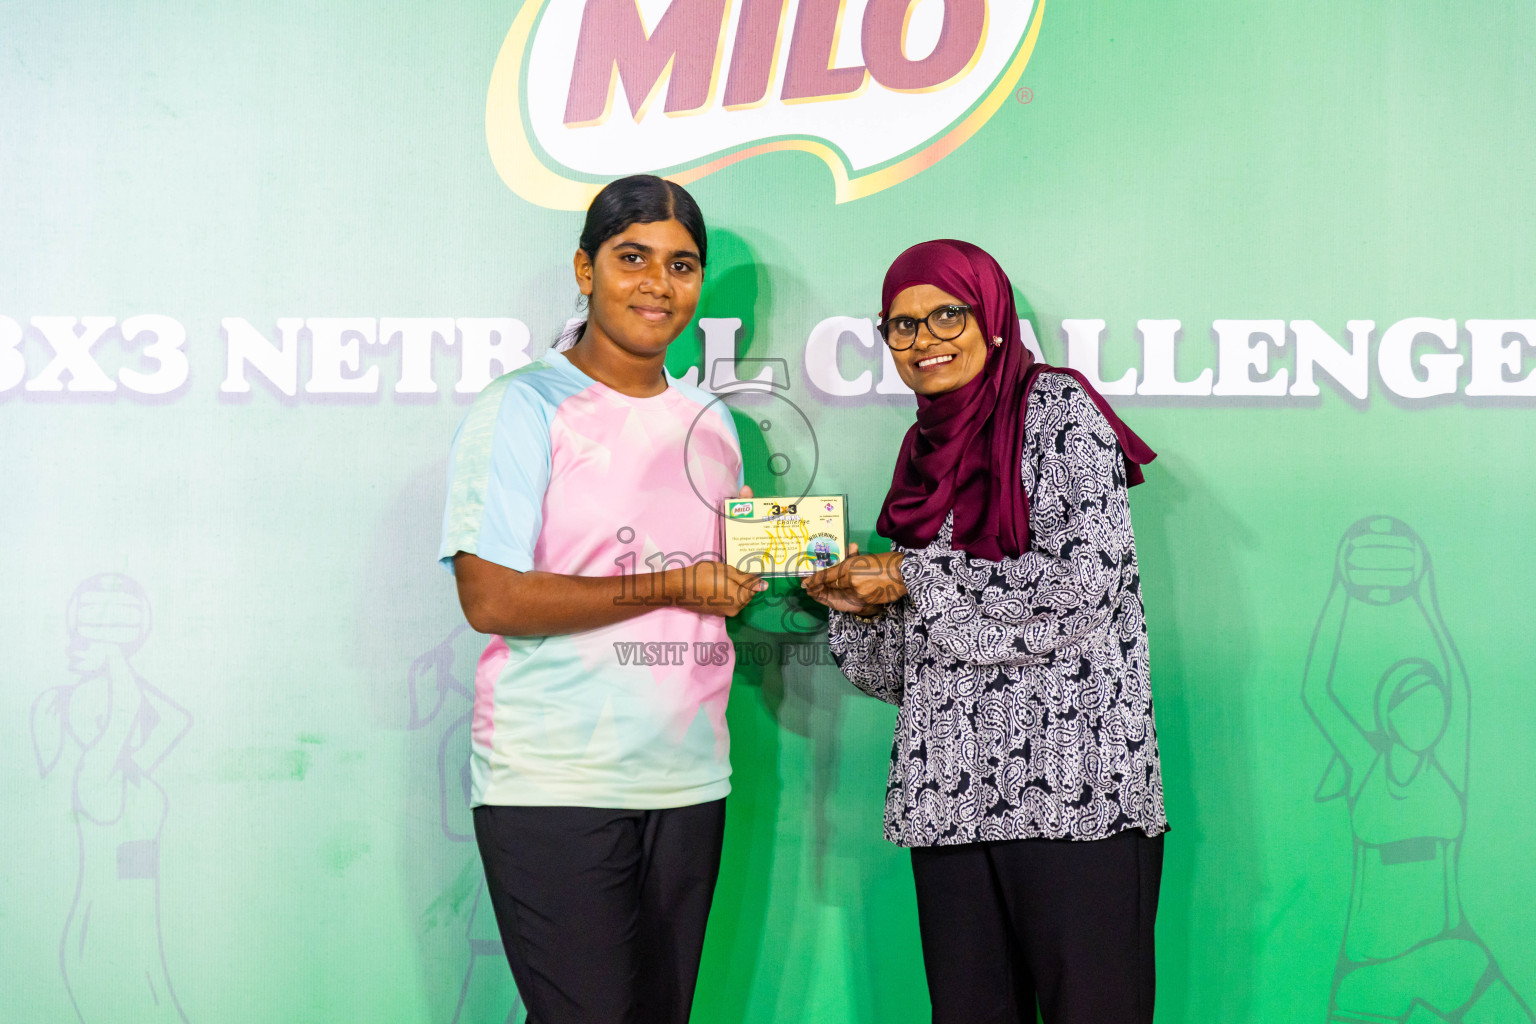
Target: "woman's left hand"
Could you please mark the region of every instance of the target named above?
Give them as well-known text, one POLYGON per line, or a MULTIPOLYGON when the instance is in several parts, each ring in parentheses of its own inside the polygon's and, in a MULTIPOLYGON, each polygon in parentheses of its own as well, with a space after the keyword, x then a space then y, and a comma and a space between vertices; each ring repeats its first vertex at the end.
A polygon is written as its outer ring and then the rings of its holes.
POLYGON ((849 557, 835 565, 802 579, 802 586, 811 598, 830 608, 855 614, 868 614, 879 611, 882 606, 898 600, 907 593, 900 569, 904 555, 900 551, 860 555, 856 544, 849 544, 849 557))

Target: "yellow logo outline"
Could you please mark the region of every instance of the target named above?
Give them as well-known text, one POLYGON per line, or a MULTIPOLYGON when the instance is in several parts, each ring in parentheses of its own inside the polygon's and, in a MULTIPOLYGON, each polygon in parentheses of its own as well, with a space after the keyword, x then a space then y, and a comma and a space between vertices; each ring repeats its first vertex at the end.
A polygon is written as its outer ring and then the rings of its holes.
MULTIPOLYGON (((523 127, 521 73, 534 26, 548 0, 525 0, 504 40, 492 71, 486 103, 486 136, 492 162, 504 183, 519 197, 547 209, 584 211, 604 184, 565 177, 541 161, 523 127)), ((1032 54, 1040 29, 1046 0, 1038 0, 1032 21, 1012 62, 982 100, 968 114, 916 152, 892 164, 866 174, 850 176, 843 159, 831 145, 815 139, 784 139, 752 145, 708 159, 666 177, 685 186, 734 164, 770 152, 803 151, 821 158, 834 178, 836 204, 842 204, 883 191, 929 169, 969 140, 1000 108, 1013 91, 1032 54)))

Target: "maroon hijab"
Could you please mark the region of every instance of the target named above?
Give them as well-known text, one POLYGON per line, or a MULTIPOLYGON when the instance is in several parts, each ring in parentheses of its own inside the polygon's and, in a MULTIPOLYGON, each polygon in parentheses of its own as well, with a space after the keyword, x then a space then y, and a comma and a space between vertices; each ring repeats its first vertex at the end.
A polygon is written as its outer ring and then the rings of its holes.
POLYGON ((1155 453, 1121 421, 1101 395, 1077 371, 1040 364, 1023 344, 1010 281, 992 256, 968 242, 945 239, 921 243, 903 252, 890 267, 883 285, 882 317, 900 292, 919 283, 933 285, 969 304, 989 344, 983 368, 968 384, 945 394, 917 397, 917 421, 903 439, 890 489, 877 523, 878 533, 908 548, 923 548, 936 537, 949 510, 954 512, 953 543, 956 548, 990 560, 1022 555, 1029 547, 1028 499, 1019 477, 1024 441, 1024 423, 1029 391, 1040 372, 1068 373, 1084 388, 1112 427, 1125 458, 1129 486, 1143 482, 1140 466, 1155 458, 1155 453))

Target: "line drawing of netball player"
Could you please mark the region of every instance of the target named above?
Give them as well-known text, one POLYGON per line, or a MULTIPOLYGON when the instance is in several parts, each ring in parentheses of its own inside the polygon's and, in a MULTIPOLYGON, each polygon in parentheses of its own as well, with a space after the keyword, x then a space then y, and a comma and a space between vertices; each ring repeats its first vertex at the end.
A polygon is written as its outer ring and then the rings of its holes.
MULTIPOLYGON (((467 625, 459 624, 440 643, 414 660, 408 674, 411 732, 444 723, 437 749, 437 765, 441 831, 444 838, 455 844, 474 843, 470 804, 470 730, 473 712, 473 693, 455 674, 456 641, 469 632, 467 625), (435 692, 431 709, 424 709, 423 690, 435 692)), ((488 899, 483 870, 474 846, 469 846, 462 878, 472 876, 474 888, 465 925, 468 960, 451 1021, 455 1024, 501 1019, 506 1024, 518 1024, 526 1014, 511 977, 501 939, 488 899)), ((460 882, 456 882, 443 895, 454 904, 460 882)))
POLYGON ((1328 1020, 1338 1024, 1532 1022, 1530 1009, 1508 982, 1492 954, 1463 913, 1459 891, 1459 857, 1466 824, 1470 726, 1468 682, 1463 664, 1438 608, 1430 555, 1419 536, 1399 519, 1377 515, 1357 521, 1344 534, 1337 553, 1333 583, 1318 622, 1304 672, 1303 702, 1334 751, 1314 798, 1319 802, 1345 799, 1353 836, 1353 876, 1348 917, 1331 988, 1328 1020))
POLYGON ((151 607, 139 583, 124 575, 103 572, 78 585, 66 607, 69 669, 77 681, 43 691, 31 707, 31 731, 39 773, 45 778, 63 761, 66 750, 76 751, 71 780, 71 806, 77 832, 78 871, 74 897, 61 935, 59 959, 61 976, 80 1022, 188 1021, 174 988, 166 959, 160 913, 160 843, 168 811, 167 793, 154 775, 194 723, 186 709, 138 675, 128 660, 139 650, 151 631, 151 607))

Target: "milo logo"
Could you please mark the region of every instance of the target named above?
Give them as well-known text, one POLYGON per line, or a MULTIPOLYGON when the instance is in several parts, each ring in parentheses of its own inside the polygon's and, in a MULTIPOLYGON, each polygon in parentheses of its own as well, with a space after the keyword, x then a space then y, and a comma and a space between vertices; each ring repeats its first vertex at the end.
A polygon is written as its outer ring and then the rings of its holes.
POLYGON ((754 504, 749 501, 742 501, 740 502, 729 502, 727 513, 730 518, 752 518, 754 511, 754 504))
POLYGON ((487 138, 500 177, 521 197, 549 208, 582 210, 605 181, 627 173, 654 172, 686 184, 752 156, 792 149, 816 155, 829 167, 838 203, 870 195, 930 167, 973 135, 1011 95, 1034 47, 1044 0, 569 0, 523 0, 492 72, 487 105, 487 138))

